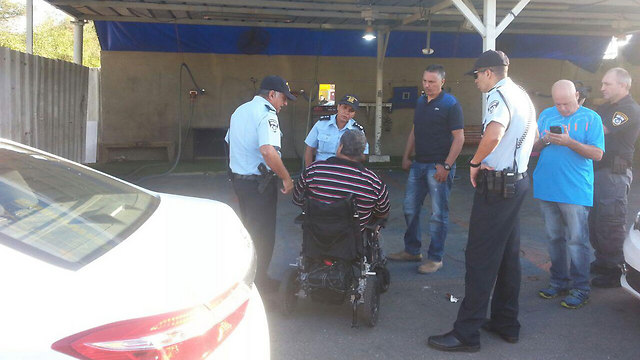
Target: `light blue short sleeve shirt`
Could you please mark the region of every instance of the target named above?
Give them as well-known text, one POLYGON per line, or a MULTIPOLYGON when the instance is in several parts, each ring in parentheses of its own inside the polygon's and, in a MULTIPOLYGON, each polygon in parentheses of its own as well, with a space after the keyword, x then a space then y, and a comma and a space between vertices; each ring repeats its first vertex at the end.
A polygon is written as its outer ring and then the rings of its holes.
MULTIPOLYGON (((593 161, 584 157, 576 152, 565 146, 551 144, 541 150, 539 159, 533 175, 534 193, 535 198, 546 201, 587 206, 593 206, 593 184, 594 180, 593 161)), ((538 120, 538 127, 542 138, 549 130, 550 126, 557 126, 566 127, 571 138, 583 144, 595 146, 604 151, 604 133, 601 118, 597 113, 581 106, 572 116, 563 117, 554 106, 542 111, 538 120)))
POLYGON ((230 127, 225 138, 230 148, 230 166, 233 173, 244 175, 259 175, 258 165, 265 162, 259 149, 264 145, 271 145, 279 152, 281 144, 281 138, 282 134, 280 130, 277 114, 275 108, 265 99, 259 96, 255 96, 252 100, 238 107, 232 115, 230 122, 230 127))
MULTIPOLYGON (((305 144, 312 148, 316 148, 316 154, 315 161, 325 160, 335 155, 338 148, 341 135, 348 129, 355 129, 362 130, 362 128, 354 119, 350 119, 342 129, 338 129, 336 118, 336 114, 330 116, 328 120, 319 119, 309 133, 305 140, 305 144)), ((364 154, 369 154, 369 147, 366 143, 364 154)))

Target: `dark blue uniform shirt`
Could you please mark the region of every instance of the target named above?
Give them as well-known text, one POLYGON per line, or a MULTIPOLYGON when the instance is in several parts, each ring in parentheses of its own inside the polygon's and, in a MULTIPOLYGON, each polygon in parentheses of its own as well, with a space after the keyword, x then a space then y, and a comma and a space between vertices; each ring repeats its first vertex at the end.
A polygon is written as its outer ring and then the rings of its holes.
POLYGON ((428 163, 443 163, 448 155, 452 144, 453 139, 452 130, 463 129, 464 125, 462 109, 456 98, 452 95, 442 91, 439 96, 428 103, 426 94, 422 96, 418 99, 414 117, 415 153, 415 160, 419 162, 428 163))
POLYGON ((601 116, 603 124, 609 132, 605 136, 605 151, 602 160, 596 163, 596 168, 605 167, 610 167, 615 156, 619 156, 631 163, 633 160, 636 140, 640 132, 640 107, 629 94, 618 102, 613 104, 609 103, 604 104, 597 108, 597 113, 601 116))

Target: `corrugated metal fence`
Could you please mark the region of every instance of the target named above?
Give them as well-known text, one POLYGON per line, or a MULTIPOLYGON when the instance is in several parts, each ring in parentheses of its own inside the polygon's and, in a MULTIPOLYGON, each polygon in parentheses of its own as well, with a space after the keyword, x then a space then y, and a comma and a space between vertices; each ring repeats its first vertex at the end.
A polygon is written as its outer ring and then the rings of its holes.
POLYGON ((84 162, 87 112, 89 68, 71 63, 27 54, 0 47, 0 136, 53 153, 78 162, 84 162))

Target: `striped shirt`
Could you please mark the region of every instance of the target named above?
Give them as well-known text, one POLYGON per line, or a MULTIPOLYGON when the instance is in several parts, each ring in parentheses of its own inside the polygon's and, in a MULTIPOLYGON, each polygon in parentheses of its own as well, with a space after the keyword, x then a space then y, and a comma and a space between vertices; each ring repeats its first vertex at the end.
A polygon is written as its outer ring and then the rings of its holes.
POLYGON ((295 205, 304 206, 305 191, 309 197, 322 202, 331 203, 346 196, 351 193, 355 195, 361 227, 364 231, 364 225, 374 222, 374 217, 383 217, 390 211, 390 204, 386 185, 380 180, 376 174, 359 163, 336 157, 330 157, 329 159, 315 162, 305 169, 295 185, 293 196, 293 201, 295 205))

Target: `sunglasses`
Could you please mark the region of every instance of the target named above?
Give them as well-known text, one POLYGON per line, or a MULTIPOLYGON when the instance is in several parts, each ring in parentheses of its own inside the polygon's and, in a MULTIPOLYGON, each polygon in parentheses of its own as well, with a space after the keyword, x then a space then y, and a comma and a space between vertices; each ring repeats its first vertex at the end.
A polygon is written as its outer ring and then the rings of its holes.
POLYGON ((478 69, 473 71, 473 75, 474 79, 477 79, 478 77, 478 73, 481 73, 491 69, 478 69))

